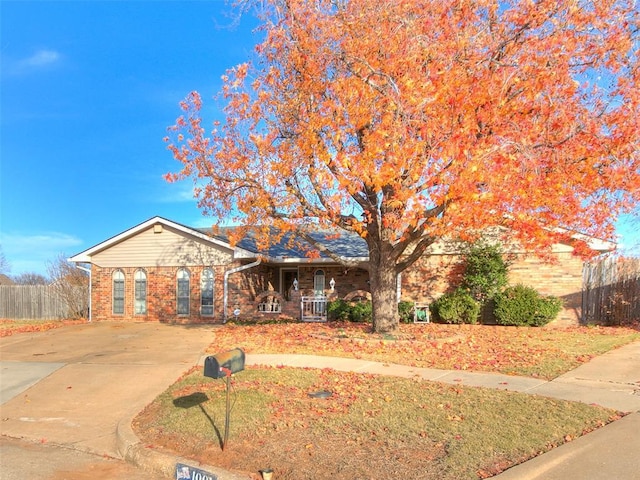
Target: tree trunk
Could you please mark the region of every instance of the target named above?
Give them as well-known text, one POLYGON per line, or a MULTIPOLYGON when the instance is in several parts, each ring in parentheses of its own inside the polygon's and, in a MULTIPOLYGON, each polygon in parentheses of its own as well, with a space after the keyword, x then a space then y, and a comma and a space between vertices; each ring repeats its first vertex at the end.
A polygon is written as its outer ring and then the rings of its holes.
POLYGON ((373 331, 377 333, 387 333, 395 331, 399 324, 399 318, 397 306, 397 278, 395 266, 395 262, 381 262, 377 265, 372 265, 369 272, 372 303, 372 311, 373 331))

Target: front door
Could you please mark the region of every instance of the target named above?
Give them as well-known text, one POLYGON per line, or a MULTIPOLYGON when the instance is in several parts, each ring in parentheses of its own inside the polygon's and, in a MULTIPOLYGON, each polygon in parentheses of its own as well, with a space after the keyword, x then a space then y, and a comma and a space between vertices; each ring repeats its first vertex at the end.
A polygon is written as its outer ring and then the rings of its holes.
POLYGON ((298 273, 297 269, 281 269, 281 290, 280 292, 286 301, 290 301, 290 291, 292 290, 294 282, 298 277, 298 273))

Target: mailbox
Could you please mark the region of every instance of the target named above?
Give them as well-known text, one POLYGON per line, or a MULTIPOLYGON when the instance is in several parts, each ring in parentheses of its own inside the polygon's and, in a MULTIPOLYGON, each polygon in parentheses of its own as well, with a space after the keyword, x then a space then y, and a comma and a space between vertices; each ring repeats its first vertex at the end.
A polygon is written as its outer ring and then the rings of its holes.
POLYGON ((204 376, 212 378, 223 378, 231 374, 244 370, 245 358, 244 351, 238 348, 215 355, 206 357, 204 364, 204 376))

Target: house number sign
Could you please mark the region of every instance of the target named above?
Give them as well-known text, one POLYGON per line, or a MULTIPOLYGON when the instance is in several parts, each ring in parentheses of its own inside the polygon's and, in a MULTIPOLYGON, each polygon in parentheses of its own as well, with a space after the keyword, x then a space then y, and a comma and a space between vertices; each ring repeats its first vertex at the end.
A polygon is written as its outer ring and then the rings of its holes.
POLYGON ((178 463, 176 466, 176 480, 218 480, 218 476, 198 469, 193 467, 178 463))

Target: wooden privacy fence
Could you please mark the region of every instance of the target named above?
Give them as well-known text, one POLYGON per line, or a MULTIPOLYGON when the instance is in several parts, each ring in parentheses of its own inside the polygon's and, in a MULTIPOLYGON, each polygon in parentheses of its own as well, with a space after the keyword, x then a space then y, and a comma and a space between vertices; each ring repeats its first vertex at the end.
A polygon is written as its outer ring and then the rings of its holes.
POLYGON ((585 264, 583 271, 583 290, 582 299, 583 323, 593 323, 609 325, 624 325, 640 320, 640 258, 621 258, 611 257, 596 262, 585 264))
POLYGON ((55 286, 42 285, 13 285, 9 286, 0 286, 0 318, 13 319, 51 319, 68 318, 74 316, 67 301, 55 286))

